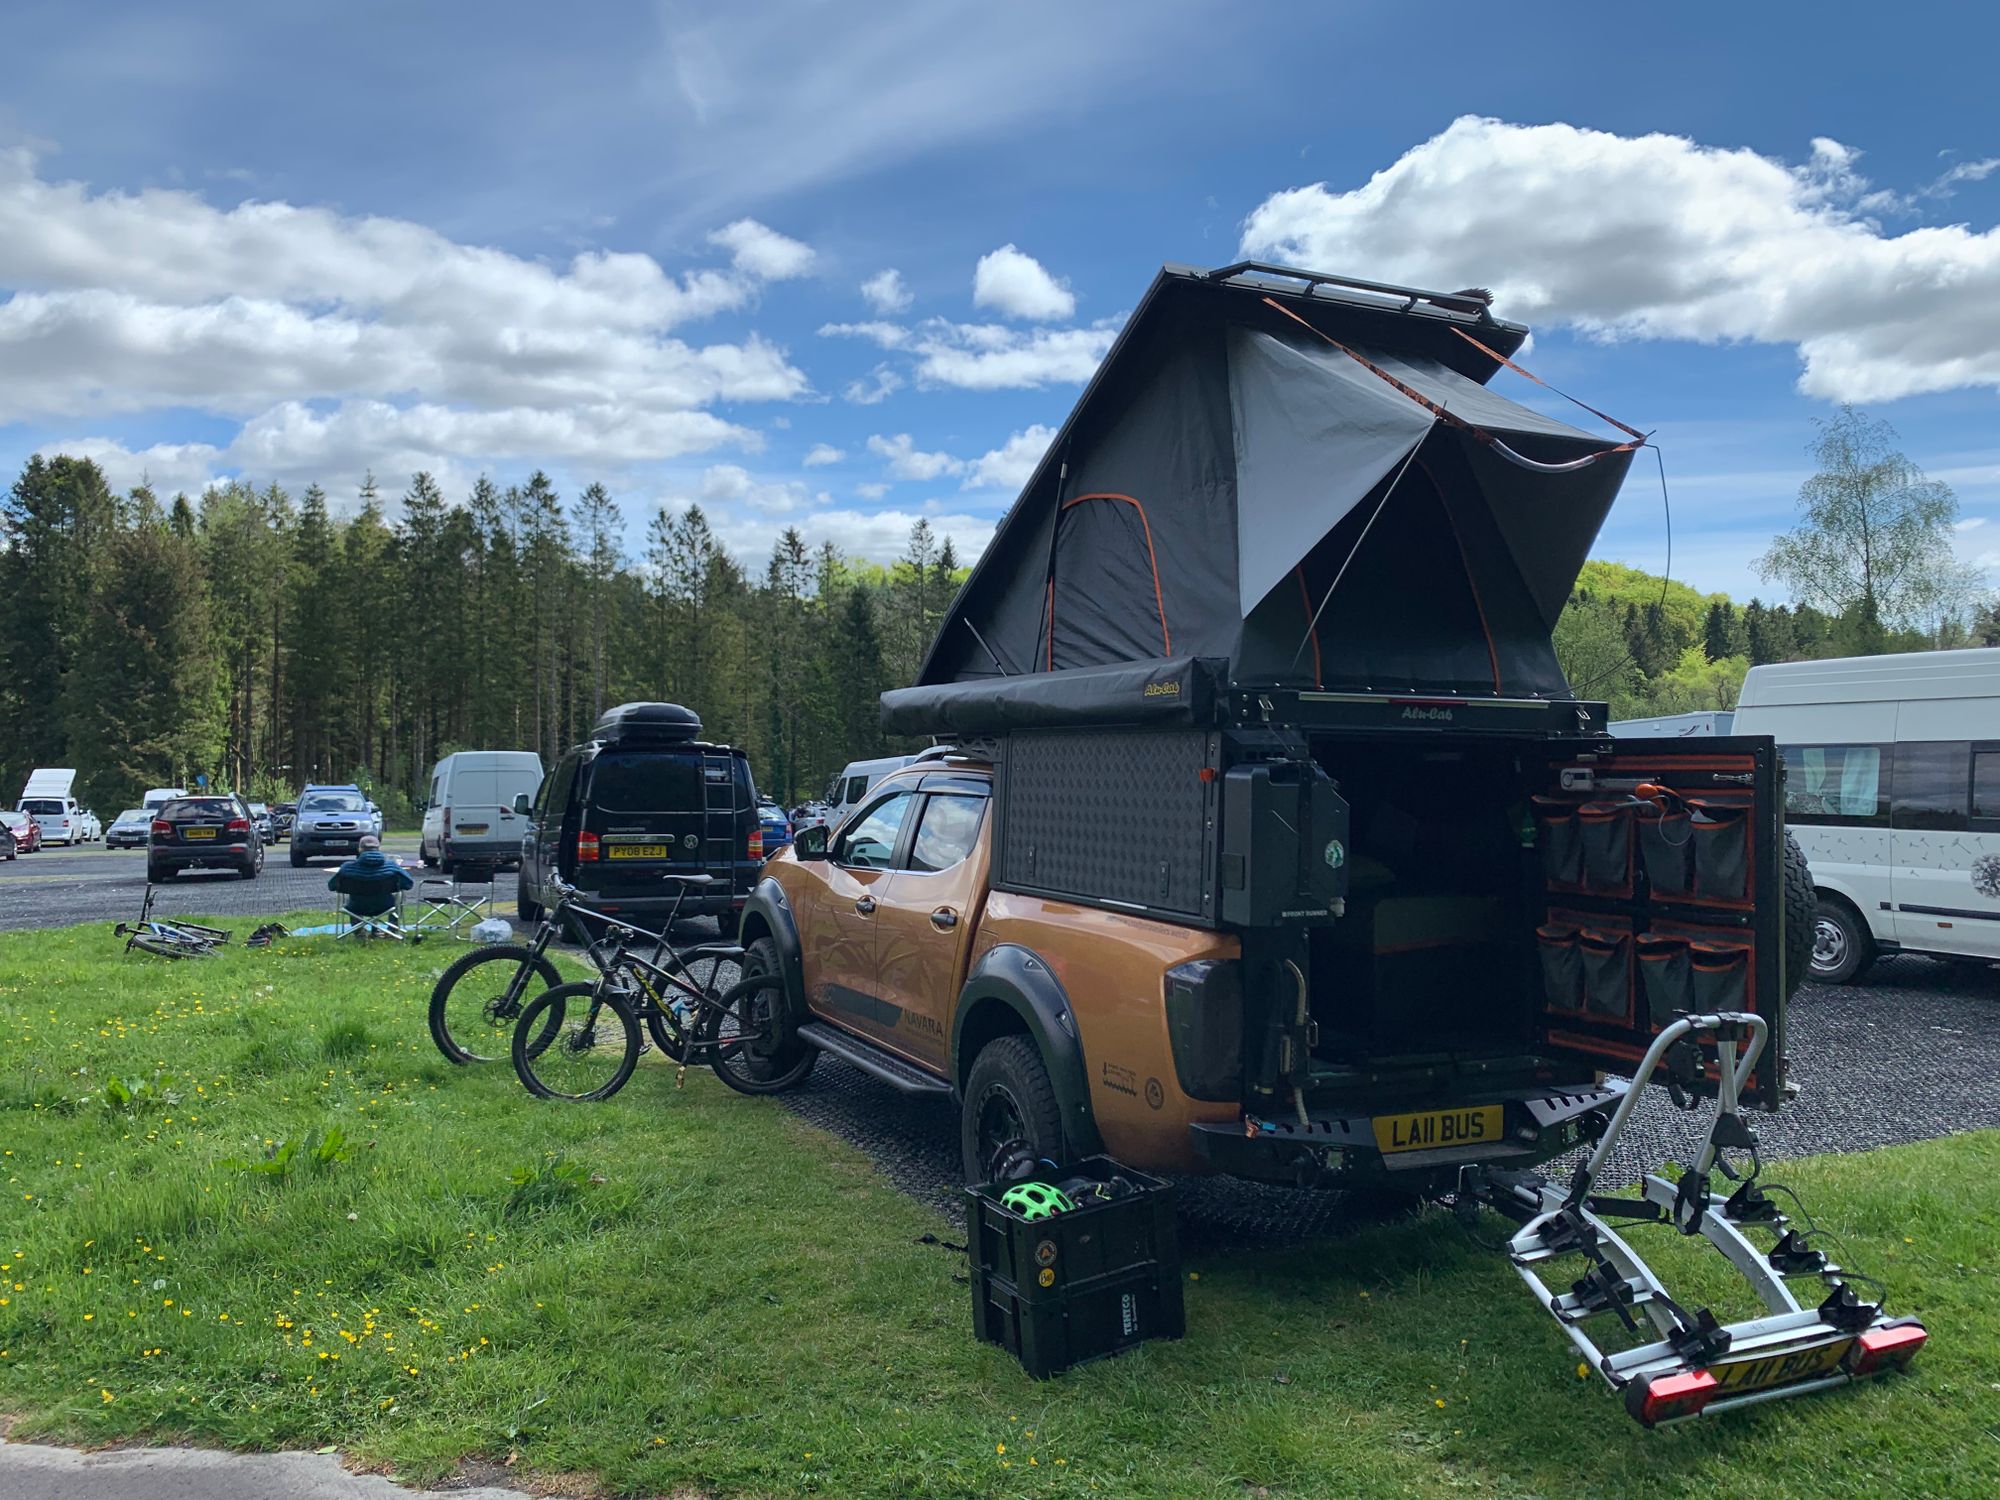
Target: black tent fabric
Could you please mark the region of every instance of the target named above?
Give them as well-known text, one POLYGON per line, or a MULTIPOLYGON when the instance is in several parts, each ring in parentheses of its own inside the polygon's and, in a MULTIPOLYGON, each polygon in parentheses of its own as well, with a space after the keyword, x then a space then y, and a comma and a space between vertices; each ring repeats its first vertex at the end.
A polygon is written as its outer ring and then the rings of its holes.
MULTIPOLYGON (((1527 330, 1492 318, 1464 294, 1330 290, 1299 273, 1207 272, 1167 267, 1147 293, 946 616, 919 678, 919 688, 1193 658, 1214 659, 1226 684, 1507 697, 1567 697, 1549 634, 1629 465, 1631 452, 1487 389, 1496 361, 1453 330, 1462 328, 1503 357, 1519 349, 1527 330)), ((913 733, 923 713, 912 698, 898 709, 898 726, 913 733)), ((1014 717, 1035 697, 1011 686, 1014 717)))

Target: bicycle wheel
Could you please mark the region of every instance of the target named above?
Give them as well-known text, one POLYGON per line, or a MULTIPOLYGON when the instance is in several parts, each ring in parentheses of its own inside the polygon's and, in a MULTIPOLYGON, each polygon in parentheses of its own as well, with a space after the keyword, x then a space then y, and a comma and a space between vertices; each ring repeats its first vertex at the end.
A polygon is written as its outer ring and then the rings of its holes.
POLYGON ((523 1085, 539 1098, 602 1101, 617 1092, 633 1073, 642 1045, 638 1023, 624 998, 595 982, 574 982, 546 990, 529 1002, 515 1025, 513 1045, 514 1067, 523 1085), (536 1051, 529 1042, 549 1030, 554 1037, 536 1051))
POLYGON ((817 1060, 818 1050, 785 1028, 784 982, 779 974, 767 973, 747 977, 705 1008, 696 1040, 720 1081, 739 1092, 755 1095, 778 1092, 798 1084, 809 1074, 817 1060))
POLYGON ((213 950, 206 945, 184 939, 154 934, 139 934, 128 940, 128 951, 134 949, 158 956, 175 959, 208 956, 213 950))
POLYGON ((692 1003, 669 991, 664 999, 656 997, 646 1011, 646 1026, 654 1042, 665 1055, 676 1063, 687 1063, 690 1059, 690 1051, 695 1045, 692 1033, 695 1029, 692 1003))
MULTIPOLYGON (((506 1055, 513 1026, 532 993, 559 985, 562 976, 546 955, 536 958, 527 945, 503 944, 475 949, 447 968, 432 991, 428 1019, 435 1044, 446 1058, 456 1064, 488 1063, 506 1055)), ((561 1019, 559 1010, 548 1017, 550 1034, 561 1019)), ((539 1045, 546 1045, 550 1036, 543 1035, 539 1045)))

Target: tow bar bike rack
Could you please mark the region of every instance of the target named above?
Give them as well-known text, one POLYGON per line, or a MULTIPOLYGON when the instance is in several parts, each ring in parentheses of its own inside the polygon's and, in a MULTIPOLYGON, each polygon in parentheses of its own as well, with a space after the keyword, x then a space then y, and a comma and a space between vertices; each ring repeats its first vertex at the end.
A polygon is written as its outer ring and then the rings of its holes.
POLYGON ((1586 1363, 1624 1398, 1628 1411, 1647 1428, 1828 1388, 1908 1364, 1928 1337, 1920 1321, 1885 1318, 1881 1305, 1858 1297, 1850 1281, 1867 1279, 1830 1262, 1759 1187, 1756 1137, 1739 1113, 1740 1098, 1768 1038, 1768 1023, 1754 1013, 1724 1012, 1683 1016, 1664 1028, 1648 1049, 1595 1148, 1562 1188, 1538 1173, 1467 1168, 1455 1204, 1468 1217, 1483 1203, 1521 1224, 1505 1250, 1525 1284, 1562 1328, 1586 1363), (1678 1101, 1686 1084, 1700 1084, 1704 1071, 1701 1041, 1715 1049, 1716 1119, 1696 1164, 1674 1183, 1649 1172, 1638 1198, 1597 1195, 1592 1188, 1624 1132, 1648 1079, 1665 1063, 1678 1101), (1701 1236, 1731 1263, 1767 1309, 1765 1316, 1724 1325, 1706 1307, 1687 1310, 1609 1222, 1614 1219, 1670 1225, 1686 1237, 1701 1236), (1657 1337, 1609 1352, 1588 1334, 1585 1324, 1609 1316, 1632 1338, 1657 1337), (1551 1289, 1536 1269, 1571 1256, 1586 1267, 1565 1292, 1551 1289), (1789 1284, 1810 1279, 1826 1288, 1823 1300, 1802 1303, 1789 1284), (1738 1184, 1723 1202, 1710 1191, 1712 1172, 1738 1184), (1762 1250, 1743 1231, 1752 1226, 1775 1238, 1762 1250), (1731 1151, 1747 1153, 1747 1170, 1730 1159, 1731 1151))

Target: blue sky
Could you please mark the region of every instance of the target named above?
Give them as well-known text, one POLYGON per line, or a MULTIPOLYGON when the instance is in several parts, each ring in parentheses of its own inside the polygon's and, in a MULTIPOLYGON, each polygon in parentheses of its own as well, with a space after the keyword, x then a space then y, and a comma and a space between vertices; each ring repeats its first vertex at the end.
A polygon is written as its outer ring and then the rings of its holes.
MULTIPOLYGON (((1539 7, 1534 27, 1478 5, 1206 8, 1150 5, 179 6, 88 4, 7 9, 0 28, 0 468, 57 448, 94 453, 120 482, 192 487, 219 475, 324 485, 344 505, 369 466, 392 496, 421 464, 458 494, 482 470, 506 481, 545 466, 567 494, 598 478, 621 500, 635 547, 651 512, 700 500, 729 542, 755 559, 783 525, 883 558, 918 514, 976 550, 1159 263, 1223 264, 1248 251, 1377 279, 1496 287, 1502 312, 1535 326, 1529 367, 1636 425, 1659 430, 1674 494, 1676 576, 1743 596, 1761 588, 1750 563, 1791 516, 1813 419, 1847 398, 1894 423, 1910 456, 1959 491, 1966 557, 2000 566, 2000 127, 1988 74, 2000 23, 1968 7, 1907 4, 1832 21, 1822 8, 1680 5, 1631 27, 1602 7, 1539 7)), ((1638 467, 1597 551, 1654 568, 1664 560, 1657 485, 1638 467)))

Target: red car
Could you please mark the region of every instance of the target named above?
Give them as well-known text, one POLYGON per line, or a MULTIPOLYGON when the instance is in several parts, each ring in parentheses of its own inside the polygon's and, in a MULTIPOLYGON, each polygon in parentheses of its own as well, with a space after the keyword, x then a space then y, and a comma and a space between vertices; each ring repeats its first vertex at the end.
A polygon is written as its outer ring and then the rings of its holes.
POLYGON ((11 860, 21 853, 37 852, 41 847, 41 830, 35 820, 27 814, 13 811, 0 811, 0 858, 11 860))

